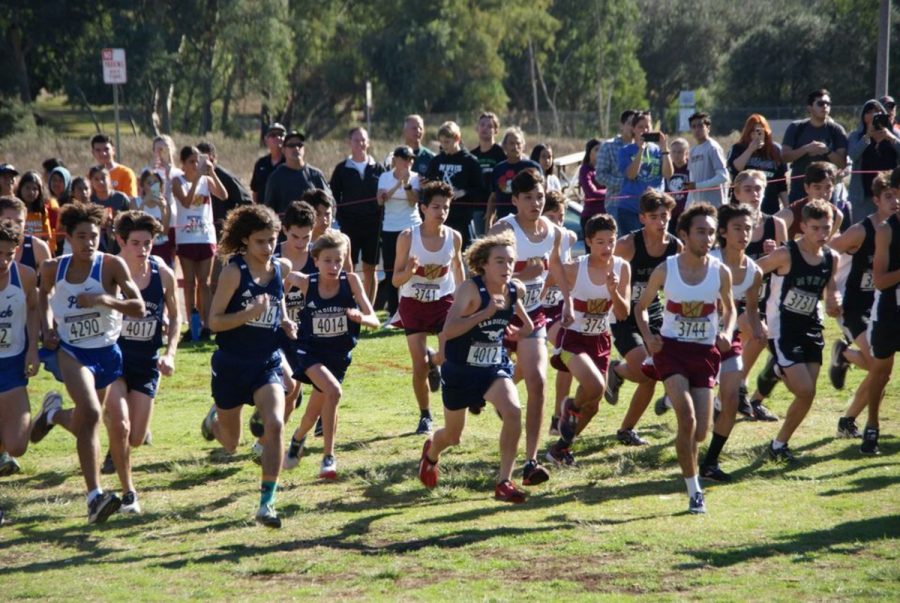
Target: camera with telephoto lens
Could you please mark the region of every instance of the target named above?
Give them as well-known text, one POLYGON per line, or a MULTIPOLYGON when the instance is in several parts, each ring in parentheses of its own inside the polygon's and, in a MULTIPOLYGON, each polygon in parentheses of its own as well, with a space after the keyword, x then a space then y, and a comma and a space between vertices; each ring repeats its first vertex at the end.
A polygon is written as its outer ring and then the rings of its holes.
POLYGON ((874 129, 878 130, 891 129, 892 126, 890 116, 889 114, 880 112, 873 115, 872 120, 872 125, 874 129))

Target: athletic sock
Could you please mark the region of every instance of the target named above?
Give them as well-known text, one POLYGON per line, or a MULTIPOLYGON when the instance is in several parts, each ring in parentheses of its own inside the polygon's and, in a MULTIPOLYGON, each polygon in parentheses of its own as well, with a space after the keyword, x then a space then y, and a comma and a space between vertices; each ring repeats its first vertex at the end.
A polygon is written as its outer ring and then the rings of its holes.
POLYGON ((297 440, 293 435, 290 440, 289 449, 289 454, 292 456, 296 456, 299 451, 303 441, 297 440))
POLYGON ((430 419, 432 418, 431 414, 430 409, 420 409, 420 418, 426 418, 430 419))
POLYGON ((87 503, 90 505, 97 497, 102 495, 103 492, 101 488, 97 488, 87 493, 87 503))
POLYGON ((694 474, 694 476, 688 478, 684 478, 685 483, 688 491, 689 497, 692 498, 699 492, 701 492, 701 489, 698 476, 694 474))
POLYGON ((260 490, 261 494, 260 501, 260 506, 274 504, 277 487, 277 482, 273 481, 262 481, 260 490))
POLYGON ((781 449, 785 447, 787 443, 786 442, 782 442, 776 439, 773 439, 771 445, 774 450, 778 450, 781 449))
POLYGON ((703 463, 704 466, 713 466, 718 464, 719 455, 725 444, 728 439, 728 436, 724 436, 714 432, 703 463))

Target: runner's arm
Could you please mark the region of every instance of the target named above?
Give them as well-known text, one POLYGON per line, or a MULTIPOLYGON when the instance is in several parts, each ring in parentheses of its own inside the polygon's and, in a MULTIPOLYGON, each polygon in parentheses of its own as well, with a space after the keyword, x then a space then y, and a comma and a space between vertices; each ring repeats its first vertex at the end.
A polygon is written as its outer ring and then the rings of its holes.
POLYGON ((359 276, 355 274, 348 274, 347 277, 355 300, 359 306, 359 309, 349 309, 347 313, 350 319, 363 325, 372 328, 376 328, 380 327, 380 322, 372 307, 371 303, 368 298, 362 286, 359 276))
POLYGON ((833 268, 825 289, 825 309, 827 315, 835 318, 841 315, 841 302, 839 292, 836 281, 836 276, 839 259, 838 255, 833 251, 829 251, 832 255, 832 264, 833 268))
POLYGON ((621 267, 618 282, 616 288, 610 292, 612 300, 612 307, 613 313, 617 320, 625 320, 631 311, 630 305, 631 295, 631 279, 630 264, 624 262, 621 267))
POLYGON ((889 224, 885 223, 878 226, 876 231, 875 246, 875 251, 873 261, 873 278, 875 287, 881 290, 887 289, 900 283, 900 269, 889 271, 890 253, 890 248, 892 240, 892 231, 889 224))

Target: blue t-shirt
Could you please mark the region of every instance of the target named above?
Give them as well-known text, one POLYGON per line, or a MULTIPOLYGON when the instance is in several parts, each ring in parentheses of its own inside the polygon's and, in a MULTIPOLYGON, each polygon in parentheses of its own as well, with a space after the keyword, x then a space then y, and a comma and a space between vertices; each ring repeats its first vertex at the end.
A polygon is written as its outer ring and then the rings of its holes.
MULTIPOLYGON (((649 187, 659 191, 663 191, 662 158, 661 150, 657 144, 648 142, 645 147, 639 170, 636 179, 630 179, 625 175, 619 196, 623 197, 618 200, 619 211, 623 208, 638 214, 639 201, 640 197, 649 187)), ((632 143, 623 147, 619 150, 618 165, 620 171, 624 176, 638 151, 638 146, 632 143)))

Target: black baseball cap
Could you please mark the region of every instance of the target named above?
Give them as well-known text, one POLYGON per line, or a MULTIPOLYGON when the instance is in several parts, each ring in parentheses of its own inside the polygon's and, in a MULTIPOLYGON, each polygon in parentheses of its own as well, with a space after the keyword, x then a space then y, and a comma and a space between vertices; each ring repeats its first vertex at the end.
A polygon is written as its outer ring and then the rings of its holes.
POLYGON ((299 139, 300 143, 305 143, 305 135, 297 130, 292 130, 286 133, 283 140, 283 144, 286 145, 290 139, 299 139))
POLYGON ((889 110, 897 105, 895 101, 894 98, 888 95, 885 95, 878 100, 885 108, 889 110))
POLYGON ((393 152, 393 156, 398 158, 407 159, 414 159, 415 155, 413 151, 410 147, 405 145, 401 145, 396 148, 393 152))
POLYGON ((12 164, 8 163, 2 163, 0 166, 0 175, 10 174, 17 177, 20 173, 12 164))

